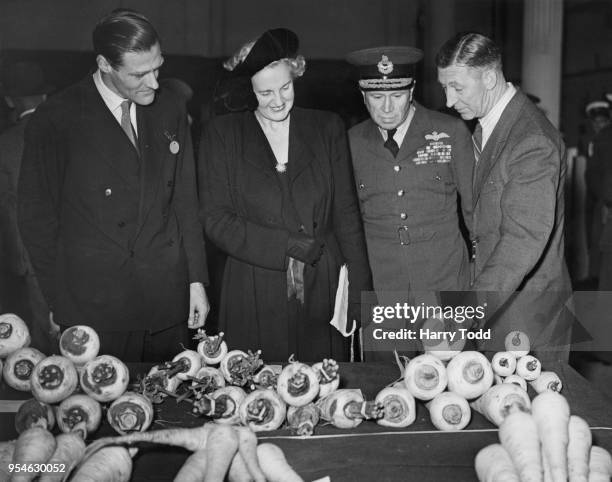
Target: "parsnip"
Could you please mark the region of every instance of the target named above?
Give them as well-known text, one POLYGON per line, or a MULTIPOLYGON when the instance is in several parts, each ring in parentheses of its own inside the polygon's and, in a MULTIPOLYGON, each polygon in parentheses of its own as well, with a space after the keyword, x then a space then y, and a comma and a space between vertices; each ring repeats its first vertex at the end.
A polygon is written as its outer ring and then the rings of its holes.
POLYGON ((257 448, 257 452, 261 468, 268 482, 304 482, 302 478, 298 475, 288 463, 282 450, 276 445, 269 443, 262 443, 257 448))
POLYGON ((528 354, 530 349, 530 341, 528 335, 521 331, 511 331, 505 338, 505 350, 511 353, 518 359, 528 354))
POLYGON ((453 392, 468 400, 476 398, 482 395, 492 386, 494 377, 490 363, 484 355, 475 351, 466 351, 456 355, 447 365, 448 389, 453 392))
POLYGON ((567 478, 567 449, 569 440, 568 427, 570 416, 569 406, 565 397, 555 392, 547 391, 535 397, 532 403, 532 412, 534 420, 537 425, 538 432, 542 445, 542 456, 547 457, 550 465, 552 480, 561 480, 565 481, 567 478))
POLYGON ((612 457, 608 451, 598 446, 592 446, 590 451, 589 468, 589 482, 609 482, 612 477, 612 457))
POLYGON ((238 451, 239 442, 237 433, 232 426, 215 424, 208 436, 206 452, 206 472, 203 482, 223 482, 228 471, 233 458, 238 451))
POLYGON ((205 476, 207 467, 207 450, 205 449, 193 452, 186 460, 174 478, 174 482, 202 482, 205 476))
MULTIPOLYGON (((14 450, 12 463, 26 466, 36 464, 43 464, 47 462, 55 450, 56 446, 56 441, 52 434, 47 430, 40 427, 32 427, 21 433, 16 442, 14 450)), ((10 481, 17 482, 26 482, 34 479, 39 474, 36 472, 14 472, 10 481)))
POLYGON ((439 394, 432 400, 425 405, 429 410, 432 423, 438 430, 447 431, 454 431, 461 430, 467 426, 471 418, 471 412, 467 400, 453 392, 444 392, 439 394))
POLYGON ((65 469, 64 473, 60 472, 47 472, 41 475, 39 482, 61 482, 66 474, 71 472, 74 467, 82 460, 85 452, 85 443, 80 433, 72 432, 74 433, 62 433, 56 437, 56 448, 52 456, 47 462, 47 464, 61 464, 65 469))
POLYGON ((556 392, 561 392, 562 388, 562 384, 561 380, 557 374, 551 371, 541 371, 540 375, 534 380, 530 382, 531 387, 539 394, 547 390, 555 391, 556 392))
POLYGON ((491 364, 494 372, 499 376, 506 377, 513 374, 516 368, 517 362, 516 358, 512 353, 503 351, 495 353, 492 359, 491 364))
POLYGON ((479 482, 520 482, 519 476, 507 451, 499 444, 492 444, 481 449, 476 456, 475 461, 475 468, 479 482))
POLYGON ((589 473, 589 460, 592 443, 592 435, 588 423, 583 419, 577 416, 573 415, 569 418, 568 435, 569 440, 567 448, 568 474, 570 482, 587 482, 589 473))
POLYGON ((523 389, 526 393, 527 391, 527 383, 525 379, 516 374, 514 374, 509 376, 504 379, 504 383, 507 383, 516 385, 523 389))
POLYGON ((528 381, 532 381, 536 379, 540 376, 541 372, 541 364, 539 360, 535 357, 531 355, 526 355, 518 359, 516 369, 516 374, 522 377, 528 381))
POLYGON ((424 354, 411 359, 404 371, 404 382, 406 387, 415 398, 422 400, 430 400, 445 389, 448 381, 446 368, 440 360, 432 355, 424 354))
POLYGON ((404 386, 397 386, 395 387, 386 387, 378 393, 375 399, 375 403, 383 406, 384 410, 384 416, 376 421, 379 425, 393 427, 406 427, 412 424, 416 418, 415 400, 410 391, 404 386))
POLYGON ((133 466, 132 460, 133 450, 129 451, 125 448, 120 446, 109 446, 101 449, 89 457, 84 457, 82 464, 76 470, 71 480, 81 482, 127 482, 130 480, 133 466))
POLYGON ((531 402, 527 393, 517 385, 504 383, 500 385, 495 385, 490 388, 480 397, 471 403, 471 407, 484 416, 492 423, 497 426, 501 425, 502 421, 513 411, 517 409, 528 412, 531 406, 531 402))
POLYGON ((237 426, 233 429, 237 432, 239 445, 238 448, 240 457, 247 468, 252 477, 255 482, 266 482, 265 477, 261 469, 257 455, 257 447, 258 441, 254 432, 246 427, 237 426))
POLYGON ((0 314, 0 358, 5 358, 15 351, 23 347, 29 346, 31 339, 27 324, 18 316, 11 313, 7 313, 5 314, 0 314))
POLYGON ((55 416, 52 406, 34 399, 31 399, 20 405, 15 417, 15 427, 18 434, 19 434, 31 427, 37 426, 51 431, 55 423, 55 416))
POLYGON ((499 432, 499 438, 502 445, 507 451, 511 458, 514 465, 519 473, 521 482, 541 482, 543 479, 543 468, 541 462, 541 452, 537 426, 533 417, 522 411, 518 410, 509 414, 500 425, 499 432))
POLYGON ((23 391, 31 391, 31 386, 30 378, 34 368, 39 362, 45 358, 45 355, 37 349, 30 347, 23 347, 11 353, 6 359, 2 371, 4 379, 8 385, 16 390, 23 391))

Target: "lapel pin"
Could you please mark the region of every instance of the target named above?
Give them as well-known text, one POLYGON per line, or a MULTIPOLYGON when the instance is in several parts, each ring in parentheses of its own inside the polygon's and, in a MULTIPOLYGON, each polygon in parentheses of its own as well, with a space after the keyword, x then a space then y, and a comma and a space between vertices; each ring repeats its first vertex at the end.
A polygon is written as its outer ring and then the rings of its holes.
POLYGON ((167 131, 164 131, 164 134, 169 141, 170 141, 169 145, 169 149, 172 154, 176 154, 179 152, 180 148, 180 144, 175 140, 176 136, 175 134, 171 134, 167 131))

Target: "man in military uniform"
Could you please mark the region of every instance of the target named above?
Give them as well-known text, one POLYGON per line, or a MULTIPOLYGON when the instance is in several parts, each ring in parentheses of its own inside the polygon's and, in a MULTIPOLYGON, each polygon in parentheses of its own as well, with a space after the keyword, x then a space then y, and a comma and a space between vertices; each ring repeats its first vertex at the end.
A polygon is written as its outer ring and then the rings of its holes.
POLYGON ((468 222, 471 197, 471 177, 473 161, 473 149, 469 131, 461 120, 425 108, 414 100, 414 64, 422 58, 422 50, 410 47, 380 47, 351 52, 346 59, 360 70, 359 87, 371 118, 353 127, 349 132, 354 171, 359 196, 375 290, 379 293, 385 291, 465 290, 469 285, 469 265, 467 249, 461 233, 457 200, 460 193, 464 219, 468 222))

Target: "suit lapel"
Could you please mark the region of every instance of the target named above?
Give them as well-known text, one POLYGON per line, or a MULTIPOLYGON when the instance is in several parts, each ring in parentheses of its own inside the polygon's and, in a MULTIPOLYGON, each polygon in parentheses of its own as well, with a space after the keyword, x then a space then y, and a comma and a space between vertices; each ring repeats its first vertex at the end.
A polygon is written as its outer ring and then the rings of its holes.
POLYGON ((247 162, 257 169, 257 171, 272 179, 277 180, 275 168, 276 162, 274 155, 267 139, 262 129, 253 112, 244 113, 243 137, 244 141, 243 153, 247 162))
POLYGON ((473 207, 477 203, 484 184, 491 170, 498 161, 500 153, 505 145, 511 129, 517 120, 525 101, 525 96, 518 90, 504 110, 498 122, 486 143, 479 160, 474 169, 473 195, 473 207))

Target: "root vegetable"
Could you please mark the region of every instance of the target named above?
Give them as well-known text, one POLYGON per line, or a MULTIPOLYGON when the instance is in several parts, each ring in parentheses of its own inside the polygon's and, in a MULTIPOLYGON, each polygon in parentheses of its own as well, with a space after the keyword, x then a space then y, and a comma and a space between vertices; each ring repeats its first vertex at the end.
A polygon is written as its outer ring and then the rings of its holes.
POLYGON ((502 377, 506 377, 513 374, 516 368, 517 362, 516 358, 512 353, 508 352, 496 352, 493 357, 491 363, 494 373, 502 377))
POLYGON ((521 331, 511 331, 505 338, 505 350, 511 353, 518 359, 528 354, 530 349, 530 341, 528 335, 521 331))
POLYGON ((83 325, 76 325, 68 328, 62 333, 59 342, 60 353, 64 356, 69 359, 77 366, 81 366, 93 359, 97 356, 100 348, 100 343, 99 336, 93 328, 83 325))
POLYGON ((216 390, 211 394, 205 395, 195 401, 193 408, 194 413, 207 416, 213 418, 217 423, 224 424, 233 425, 240 422, 240 415, 239 408, 246 397, 246 393, 239 387, 231 386, 227 386, 216 390))
POLYGON ((118 446, 113 446, 109 447, 105 447, 100 450, 85 458, 82 464, 78 467, 71 480, 82 482, 127 482, 130 480, 133 466, 131 453, 126 448, 118 446))
POLYGON ((547 458, 550 465, 552 480, 561 480, 565 481, 567 478, 567 449, 569 440, 568 427, 570 416, 569 406, 565 397, 555 392, 547 391, 535 397, 532 402, 532 414, 537 426, 538 432, 542 445, 542 455, 547 458))
POLYGON ((304 482, 302 478, 298 475, 288 463, 282 450, 276 445, 269 443, 262 443, 257 448, 257 452, 261 468, 266 477, 269 482, 304 482))
POLYGON ((520 482, 519 476, 507 451, 499 444, 492 444, 481 449, 476 456, 475 461, 475 468, 479 482, 520 482))
POLYGON ((245 386, 253 380, 254 375, 263 365, 263 361, 259 358, 261 354, 260 350, 254 353, 249 352, 248 354, 240 350, 234 350, 228 352, 226 356, 221 360, 219 368, 227 382, 233 385, 240 386, 245 386))
POLYGON ((20 391, 31 391, 31 386, 30 378, 34 368, 45 356, 41 351, 31 347, 23 347, 10 354, 5 361, 2 371, 4 379, 9 386, 20 391))
POLYGON ((14 440, 10 441, 0 442, 0 481, 9 481, 11 473, 8 470, 9 464, 12 462, 16 441, 14 440))
POLYGON ((15 418, 15 426, 16 430, 19 434, 32 427, 40 427, 50 431, 53 427, 55 423, 55 418, 53 408, 47 404, 34 399, 30 399, 22 404, 17 411, 15 418))
POLYGON ((225 386, 225 379, 219 370, 215 368, 206 366, 202 366, 197 372, 192 380, 192 387, 198 388, 205 393, 213 392, 214 391, 225 386))
POLYGON ((200 450, 193 453, 188 457, 174 478, 174 482, 202 482, 205 478, 207 467, 207 451, 206 449, 200 450))
POLYGON ((234 429, 238 435, 239 451, 238 455, 240 456, 252 478, 256 482, 267 482, 261 469, 257 455, 257 447, 258 441, 254 432, 246 427, 235 427, 234 429))
MULTIPOLYGON (((427 340, 423 342, 424 352, 437 358, 442 361, 447 362, 462 351, 465 345, 465 339, 457 335, 455 341, 449 342, 446 338, 436 341, 427 340)), ((458 333, 457 328, 461 324, 457 324, 454 320, 449 320, 445 321, 438 318, 428 318, 423 324, 421 329, 426 330, 430 330, 431 332, 458 333)))
POLYGON ((155 403, 161 403, 168 395, 168 393, 176 393, 181 381, 177 378, 173 376, 169 378, 167 370, 161 369, 157 366, 153 366, 150 370, 145 378, 141 382, 140 392, 155 403))
POLYGON ((500 426, 503 421, 509 414, 517 409, 526 412, 530 411, 531 402, 526 391, 514 384, 505 383, 500 385, 495 385, 490 388, 480 397, 471 403, 471 407, 481 414, 496 426, 500 426))
POLYGON ((73 363, 65 357, 54 355, 41 360, 35 367, 30 378, 32 394, 39 400, 46 403, 52 404, 60 402, 72 394, 76 389, 78 382, 78 375, 73 363))
POLYGON ((562 384, 561 380, 557 374, 551 371, 542 371, 538 377, 534 380, 529 383, 532 387, 538 394, 548 390, 559 392, 562 390, 562 384))
POLYGON ((573 414, 570 418, 568 426, 568 436, 569 440, 567 448, 568 474, 570 482, 588 482, 589 470, 589 460, 592 443, 592 435, 588 423, 583 419, 573 414))
POLYGON ((271 390, 266 390, 259 389, 249 393, 242 403, 239 408, 241 422, 255 432, 275 430, 279 428, 284 422, 286 415, 286 407, 285 403, 277 393, 271 390))
POLYGON ((115 431, 123 435, 127 433, 140 431, 141 432, 146 431, 150 426, 153 420, 153 407, 151 401, 143 395, 132 392, 126 392, 112 403, 108 409, 107 416, 108 421, 115 431))
POLYGON ((25 322, 17 315, 10 313, 0 314, 0 358, 5 358, 15 351, 21 348, 29 345, 31 340, 28 328, 25 322))
POLYGON ((494 374, 494 384, 500 384, 504 383, 504 378, 497 374, 494 374))
POLYGON ((524 378, 523 378, 518 375, 514 374, 509 376, 504 379, 504 383, 509 384, 513 384, 518 386, 524 390, 526 393, 527 389, 527 383, 524 378))
POLYGON ((228 352, 227 342, 223 341, 224 332, 220 332, 217 336, 208 336, 203 329, 199 329, 197 334, 194 337, 194 339, 201 340, 197 347, 197 351, 203 358, 206 364, 211 365, 218 364, 225 357, 228 352))
POLYGON ((277 385, 278 378, 282 370, 282 365, 265 365, 254 375, 253 380, 257 387, 258 388, 271 388, 275 389, 277 385))
POLYGON ((319 383, 317 373, 308 365, 295 361, 291 361, 281 372, 278 378, 277 385, 277 392, 287 405, 296 406, 302 406, 307 404, 313 400, 319 394, 319 383))
POLYGON ((235 455, 230 466, 228 474, 228 482, 252 482, 253 479, 245 464, 244 460, 239 451, 235 455))
POLYGON ((451 392, 442 392, 435 397, 431 401, 426 404, 429 410, 432 423, 438 430, 447 431, 452 431, 461 430, 467 426, 471 418, 471 411, 467 400, 455 393, 451 392))
MULTIPOLYGON (((47 430, 40 427, 33 427, 22 432, 16 441, 14 450, 12 464, 43 464, 47 462, 52 455, 56 447, 56 441, 52 434, 47 430)), ((33 480, 38 474, 38 472, 15 472, 10 480, 17 482, 23 482, 33 480)))
POLYGON ((175 356, 172 361, 172 365, 177 364, 177 370, 179 370, 175 375, 179 380, 184 381, 195 376, 202 366, 202 358, 200 354, 193 350, 184 350, 184 351, 175 356))
POLYGON ((540 361, 536 358, 530 355, 526 355, 517 360, 516 374, 522 377, 528 381, 532 381, 536 379, 540 376, 541 370, 541 365, 540 361))
POLYGON ((541 482, 543 477, 543 469, 541 463, 541 457, 540 442, 538 436, 538 430, 534 418, 530 415, 524 412, 518 410, 509 414, 504 420, 500 426, 499 431, 499 438, 502 445, 507 451, 511 458, 520 476, 521 482, 541 482))
POLYGON ((147 432, 136 432, 121 436, 100 438, 89 445, 86 450, 85 458, 87 458, 102 448, 111 445, 131 445, 143 442, 166 445, 177 447, 181 447, 192 452, 206 449, 206 444, 207 438, 214 424, 208 423, 199 427, 156 430, 147 432))
POLYGON ((446 368, 448 379, 448 389, 453 392, 468 400, 476 398, 485 393, 493 385, 493 371, 489 362, 483 354, 475 351, 467 351, 459 354, 452 359, 446 368))
POLYGON ((127 367, 122 361, 115 357, 110 355, 101 355, 90 361, 85 364, 81 373, 80 378, 81 385, 85 393, 99 402, 110 402, 116 399, 126 391, 129 380, 129 372, 127 367))
POLYGON ((323 362, 315 363, 312 367, 318 377, 319 385, 319 397, 324 397, 328 395, 332 392, 338 389, 340 382, 340 377, 338 373, 339 369, 338 363, 332 359, 324 359, 323 362))
POLYGON ((52 456, 47 462, 47 464, 61 464, 64 468, 64 472, 47 472, 41 475, 39 482, 58 482, 62 481, 65 475, 71 472, 74 467, 82 460, 85 450, 85 443, 80 433, 63 433, 56 437, 56 448, 52 456))
POLYGON ((404 382, 406 387, 415 398, 422 400, 430 400, 445 389, 447 385, 447 372, 443 363, 437 358, 432 355, 424 354, 411 359, 404 371, 404 382))
POLYGON ((384 416, 376 421, 379 425, 391 427, 406 427, 410 425, 414 422, 416 417, 415 400, 409 390, 403 386, 398 386, 394 387, 386 387, 378 393, 375 399, 375 403, 381 405, 384 410, 384 416))
POLYGON ((83 394, 75 394, 62 401, 57 409, 57 419, 59 428, 65 433, 73 431, 78 424, 85 423, 86 434, 92 434, 97 430, 101 423, 102 411, 100 403, 88 396, 83 394))
POLYGON ((314 431, 314 427, 318 424, 320 416, 319 410, 314 403, 310 403, 300 407, 289 407, 287 413, 287 420, 290 428, 299 436, 311 436, 314 431))
POLYGON ((340 389, 323 398, 316 401, 316 405, 319 409, 321 418, 339 428, 353 428, 359 425, 365 419, 377 419, 383 416, 383 407, 375 402, 366 402, 360 389, 340 389))
POLYGON ((225 425, 215 425, 208 436, 206 454, 206 470, 204 482, 223 482, 228 471, 232 460, 234 456, 238 451, 238 437, 237 433, 232 427, 225 425))
POLYGON ((598 446, 592 446, 590 451, 589 468, 589 482, 609 482, 612 477, 612 457, 608 451, 598 446))

